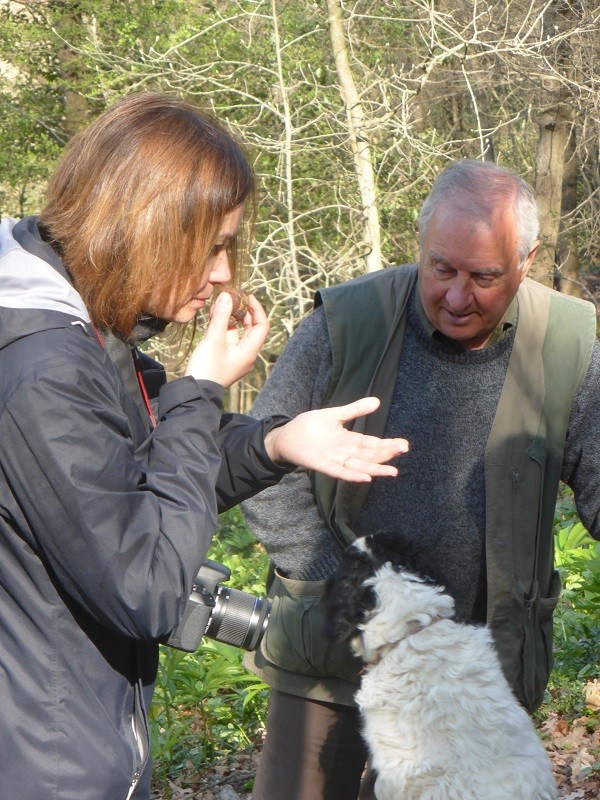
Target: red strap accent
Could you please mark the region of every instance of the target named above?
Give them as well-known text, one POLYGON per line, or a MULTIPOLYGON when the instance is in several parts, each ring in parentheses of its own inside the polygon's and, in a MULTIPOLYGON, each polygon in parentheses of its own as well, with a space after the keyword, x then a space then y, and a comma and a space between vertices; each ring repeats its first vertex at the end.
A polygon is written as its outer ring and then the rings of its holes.
POLYGON ((157 424, 147 392, 144 382, 138 351, 133 347, 132 352, 138 382, 144 403, 149 416, 152 427, 155 428, 157 424))
POLYGON ((99 331, 96 326, 92 321, 91 323, 92 327, 100 344, 103 349, 104 347, 104 343, 99 332, 99 331))
MULTIPOLYGON (((147 392, 143 379, 142 371, 137 351, 134 347, 131 351, 137 378, 143 401, 149 417, 152 428, 155 428, 157 424, 147 392)), ((104 348, 104 343, 98 329, 92 321, 92 326, 95 332, 100 345, 104 348)))

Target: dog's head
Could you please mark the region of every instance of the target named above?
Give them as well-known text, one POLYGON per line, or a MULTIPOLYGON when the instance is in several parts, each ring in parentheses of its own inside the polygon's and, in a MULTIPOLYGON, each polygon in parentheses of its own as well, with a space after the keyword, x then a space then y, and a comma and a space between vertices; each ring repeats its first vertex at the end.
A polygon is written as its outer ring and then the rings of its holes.
POLYGON ((445 588, 440 569, 431 553, 416 542, 396 532, 385 531, 358 539, 346 549, 335 573, 329 581, 327 589, 327 628, 330 636, 337 640, 348 640, 356 653, 369 662, 373 653, 383 646, 397 642, 410 633, 430 623, 432 619, 454 616, 454 601, 445 588))

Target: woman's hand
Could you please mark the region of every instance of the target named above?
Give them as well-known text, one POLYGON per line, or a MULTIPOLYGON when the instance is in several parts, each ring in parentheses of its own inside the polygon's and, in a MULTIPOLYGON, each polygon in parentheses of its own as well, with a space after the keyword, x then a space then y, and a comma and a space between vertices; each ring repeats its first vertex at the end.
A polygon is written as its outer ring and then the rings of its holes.
POLYGON ((341 480, 357 482, 369 482, 374 476, 397 476, 398 468, 384 463, 408 451, 409 445, 405 439, 383 439, 346 430, 343 423, 376 411, 380 403, 376 397, 368 397, 345 406, 304 412, 282 426, 271 430, 265 438, 265 447, 273 462, 290 462, 341 480))
POLYGON ((248 301, 248 312, 243 322, 241 335, 236 326, 229 327, 230 317, 232 309, 232 297, 226 292, 222 292, 217 297, 211 309, 211 315, 205 336, 192 353, 187 366, 186 374, 198 379, 212 380, 226 388, 251 371, 260 350, 269 332, 269 324, 265 313, 259 302, 250 294, 248 301))

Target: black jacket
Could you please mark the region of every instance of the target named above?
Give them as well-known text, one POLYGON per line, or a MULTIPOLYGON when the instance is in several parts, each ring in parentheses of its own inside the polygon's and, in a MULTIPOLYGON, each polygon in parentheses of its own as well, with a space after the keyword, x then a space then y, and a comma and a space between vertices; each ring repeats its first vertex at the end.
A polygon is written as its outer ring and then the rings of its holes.
POLYGON ((4 220, 0 226, 0 582, 0 798, 26 800, 125 800, 136 784, 135 798, 147 797, 149 784, 147 711, 156 674, 159 640, 176 626, 216 525, 217 513, 279 479, 285 470, 272 464, 264 450, 264 433, 282 419, 257 422, 241 416, 221 416, 222 388, 212 382, 183 378, 162 386, 156 405, 158 426, 151 432, 147 416, 97 337, 83 303, 71 285, 54 251, 40 239, 34 220, 4 220))

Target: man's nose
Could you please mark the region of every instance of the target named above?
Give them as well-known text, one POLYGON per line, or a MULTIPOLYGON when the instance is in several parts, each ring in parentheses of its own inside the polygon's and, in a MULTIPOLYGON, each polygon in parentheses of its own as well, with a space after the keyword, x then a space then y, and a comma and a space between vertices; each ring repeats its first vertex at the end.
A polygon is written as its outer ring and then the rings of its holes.
POLYGON ((452 282, 446 293, 446 300, 451 310, 458 312, 468 309, 472 305, 473 295, 471 281, 458 275, 452 282))

